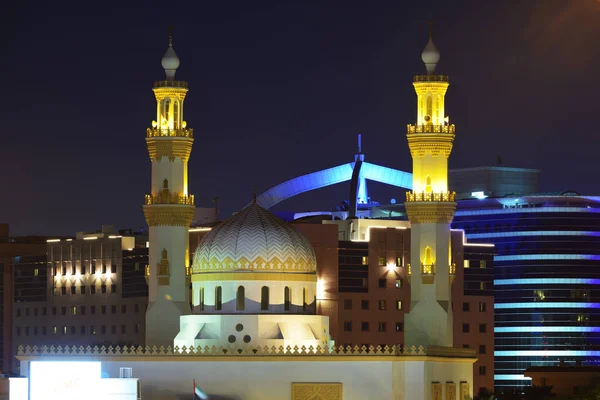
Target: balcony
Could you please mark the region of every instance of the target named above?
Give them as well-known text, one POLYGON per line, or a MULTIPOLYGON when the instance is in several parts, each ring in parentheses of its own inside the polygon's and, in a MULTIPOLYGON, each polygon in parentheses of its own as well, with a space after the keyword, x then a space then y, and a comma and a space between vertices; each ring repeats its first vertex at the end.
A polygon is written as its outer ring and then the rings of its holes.
POLYGON ((194 205, 194 195, 185 195, 173 194, 167 190, 163 190, 162 192, 145 196, 145 205, 164 204, 190 205, 194 205))
POLYGON ((432 192, 406 192, 406 202, 455 202, 456 192, 442 192, 438 193, 432 192))
POLYGON ((154 81, 153 84, 153 88, 173 87, 178 88, 183 88, 188 89, 188 83, 184 81, 164 80, 160 81, 154 81))
POLYGON ((413 82, 449 82, 449 79, 447 75, 428 74, 426 75, 418 75, 414 76, 413 82))
POLYGON ((182 128, 178 129, 166 129, 148 128, 146 138, 159 137, 176 137, 193 138, 193 129, 186 129, 182 128))
POLYGON ((438 133, 455 134, 455 124, 445 125, 433 125, 431 124, 417 125, 407 124, 407 134, 424 133, 438 133))

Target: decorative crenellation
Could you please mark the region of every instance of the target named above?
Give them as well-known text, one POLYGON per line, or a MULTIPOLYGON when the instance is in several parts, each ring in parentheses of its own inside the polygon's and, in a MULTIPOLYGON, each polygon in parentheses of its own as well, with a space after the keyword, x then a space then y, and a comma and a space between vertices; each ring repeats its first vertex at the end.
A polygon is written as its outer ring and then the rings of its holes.
POLYGON ((156 204, 154 205, 147 205, 143 207, 145 217, 147 222, 150 227, 155 226, 180 226, 189 227, 193 219, 195 208, 193 205, 168 205, 156 204))
POLYGON ((170 268, 168 258, 168 254, 167 249, 163 248, 161 256, 161 260, 158 264, 157 267, 157 274, 160 276, 169 276, 170 274, 170 268))
POLYGON ((343 383, 292 383, 292 400, 343 400, 343 383))
POLYGON ((179 88, 183 88, 187 89, 188 87, 188 83, 184 81, 167 80, 163 80, 161 81, 154 81, 153 84, 153 88, 173 88, 171 87, 179 88))
POLYGON ((433 223, 450 224, 453 220, 456 207, 456 202, 407 202, 405 205, 408 218, 411 223, 433 223))
POLYGON ((144 356, 289 356, 389 356, 395 357, 400 356, 416 356, 447 357, 471 359, 476 357, 475 349, 470 349, 434 346, 408 346, 404 345, 380 346, 308 346, 254 346, 250 343, 239 346, 235 345, 223 346, 192 346, 188 347, 140 346, 123 347, 117 346, 86 346, 18 346, 17 356, 41 356, 45 355, 60 356, 129 356, 133 357, 144 356))
POLYGON ((189 161, 193 143, 193 138, 176 137, 170 136, 172 137, 151 137, 146 139, 149 154, 151 161, 158 161, 163 157, 167 157, 172 163, 177 158, 181 159, 185 162, 189 161))
POLYGON ((406 201, 409 202, 455 202, 456 192, 443 192, 439 193, 431 192, 406 192, 406 201))
POLYGON ((449 82, 449 77, 446 75, 427 74, 429 75, 418 75, 414 76, 413 82, 449 82))
POLYGON ((455 134, 455 124, 445 125, 441 125, 425 124, 417 125, 407 124, 407 134, 422 133, 438 133, 455 134))
POLYGON ((206 259, 202 257, 194 260, 193 271, 195 273, 222 271, 238 271, 242 270, 257 271, 290 272, 315 272, 315 266, 311 259, 307 259, 299 257, 293 258, 290 257, 285 260, 281 260, 275 256, 267 260, 260 256, 250 260, 245 257, 241 257, 237 260, 227 257, 222 260, 217 257, 206 259))

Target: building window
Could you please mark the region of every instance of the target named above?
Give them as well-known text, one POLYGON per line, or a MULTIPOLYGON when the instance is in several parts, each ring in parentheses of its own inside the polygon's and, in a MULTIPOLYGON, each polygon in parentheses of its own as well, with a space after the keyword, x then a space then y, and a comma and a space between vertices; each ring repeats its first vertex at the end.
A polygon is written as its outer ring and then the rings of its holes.
POLYGON ((111 314, 115 314, 117 313, 117 309, 116 305, 111 305, 111 314))
POLYGON ((344 299, 344 309, 347 310, 351 310, 352 308, 352 300, 350 299, 344 299))
POLYGON ((486 333, 486 324, 479 324, 479 332, 482 333, 486 333))
POLYGON ((117 285, 115 284, 111 284, 111 293, 115 294, 117 291, 117 285))
POLYGON ((61 307, 61 315, 65 316, 66 314, 67 316, 67 308, 65 307, 61 307))
POLYGON ((244 310, 245 308, 245 290, 244 286, 240 286, 237 288, 236 297, 236 310, 244 310))
POLYGON ((368 265, 368 256, 363 256, 362 259, 362 265, 368 265))
POLYGON ((81 295, 86 294, 86 287, 85 285, 81 285, 80 288, 80 293, 83 294, 81 295))
POLYGON ((217 286, 215 289, 215 310, 221 310, 222 308, 222 288, 221 286, 217 286))
POLYGON ((479 311, 482 312, 486 312, 486 303, 484 302, 479 302, 479 311))
POLYGON ((43 307, 42 310, 42 316, 47 316, 47 307, 43 307))
POLYGON ((398 288, 402 288, 403 286, 403 280, 401 279, 396 279, 395 282, 395 287, 398 288))
POLYGON ((485 282, 480 282, 480 290, 485 290, 485 282))
POLYGON ((470 347, 468 344, 463 344, 463 346, 462 347, 466 349, 470 347))
POLYGON ((96 260, 92 261, 91 266, 91 274, 96 274, 96 261, 94 261, 96 260))
POLYGON ((17 336, 21 336, 21 329, 22 328, 18 327, 16 329, 17 336))
POLYGON ((386 301, 384 300, 379 300, 378 305, 379 306, 379 310, 386 310, 386 301))
POLYGON ((61 289, 61 295, 66 295, 66 286, 62 286, 61 289))
POLYGON ((466 269, 470 268, 470 260, 464 260, 464 268, 466 269))
POLYGON ((34 268, 33 272, 34 276, 35 277, 39 276, 39 270, 38 268, 34 268))
POLYGON ((364 310, 368 310, 369 308, 369 300, 362 300, 361 303, 361 308, 364 310))
POLYGON ((101 293, 104 294, 107 292, 107 288, 106 284, 102 284, 101 287, 101 293))
POLYGON ((362 330, 364 332, 369 331, 369 322, 362 322, 361 325, 361 332, 362 330))
POLYGON ((102 274, 106 274, 107 270, 107 268, 106 264, 103 263, 102 266, 102 274))
POLYGON ((121 306, 121 313, 124 314, 126 313, 126 306, 127 305, 123 304, 121 306))
POLYGON ((403 323, 401 322, 396 322, 395 327, 396 332, 402 332, 403 330, 403 323))
POLYGON ((76 330, 75 326, 71 326, 70 329, 70 333, 71 335, 75 335, 76 334, 76 330))
POLYGON ((383 279, 379 279, 379 288, 386 288, 387 284, 386 286, 387 281, 384 277, 383 279))
POLYGON ((37 336, 38 334, 38 328, 36 325, 33 330, 34 336, 37 336))
POLYGON ((86 267, 84 262, 82 260, 80 267, 81 271, 81 275, 85 275, 86 273, 86 267))
POLYGON ((29 317, 30 311, 29 313, 29 308, 25 308, 25 316, 28 317, 29 317))
POLYGON ((140 330, 140 326, 139 324, 135 324, 134 328, 135 330, 135 334, 139 334, 140 330))
POLYGON ((111 328, 111 334, 114 334, 112 335, 116 334, 116 325, 112 325, 111 328))
POLYGON ((379 257, 378 260, 378 265, 380 266, 384 266, 386 265, 386 261, 385 257, 379 257))
POLYGON ((485 376, 486 374, 486 366, 479 366, 479 375, 481 376, 485 376))
POLYGON ((267 286, 263 286, 261 289, 261 310, 268 310, 269 308, 269 289, 267 286))
POLYGON ((62 334, 65 335, 67 334, 67 326, 63 326, 62 329, 62 334))
POLYGON ((479 354, 486 354, 486 346, 484 345, 480 345, 479 348, 479 354))
POLYGON ((289 311, 291 308, 291 288, 286 286, 284 289, 284 309, 285 311, 289 311))
POLYGON ((90 331, 91 335, 96 335, 96 330, 94 325, 91 325, 90 327, 90 331))
POLYGON ((137 302, 134 306, 134 311, 135 313, 139 313, 140 309, 139 305, 137 302))
POLYGON ((91 285, 90 288, 90 293, 92 294, 96 294, 96 287, 95 285, 91 285))
POLYGON ((385 332, 386 330, 386 323, 384 322, 379 322, 378 327, 378 331, 381 332, 385 332))
POLYGON ((38 315, 38 308, 34 308, 33 311, 34 318, 35 317, 39 316, 38 315))
POLYGON ((29 327, 25 327, 25 335, 28 336, 30 335, 30 329, 29 327))
POLYGON ((45 336, 47 335, 47 330, 46 326, 43 326, 42 329, 42 335, 45 336))
POLYGON ((21 317, 21 309, 19 308, 18 307, 16 311, 17 316, 16 314, 17 317, 21 317))
POLYGON ((480 260, 480 266, 479 264, 480 268, 481 268, 485 269, 486 267, 486 261, 484 260, 480 260))
POLYGON ((462 331, 463 333, 467 333, 470 332, 470 325, 468 323, 464 323, 462 327, 462 331))
POLYGON ((470 311, 470 303, 466 302, 463 302, 462 305, 462 311, 466 312, 470 311))
POLYGON ((402 258, 400 257, 396 257, 396 266, 403 266, 402 258))
POLYGON ((85 306, 81 306, 81 307, 80 311, 81 315, 85 315, 86 313, 86 308, 85 306))
POLYGON ((402 310, 402 302, 403 301, 400 300, 396 301, 396 310, 402 310))
POLYGON ((94 315, 96 310, 96 306, 92 305, 91 307, 90 305, 90 312, 93 316, 94 315))
POLYGON ((52 307, 52 315, 55 316, 57 315, 57 311, 56 307, 52 307))
POLYGON ((121 334, 126 334, 126 326, 127 325, 123 324, 121 326, 121 334))
POLYGON ((101 314, 104 314, 102 315, 106 314, 106 305, 102 305, 101 308, 101 314))
POLYGON ((77 308, 78 307, 74 306, 72 307, 71 308, 71 314, 73 315, 77 315, 77 308))
POLYGON ((86 331, 85 327, 83 324, 80 328, 80 333, 81 335, 85 335, 86 331))
POLYGON ((352 330, 352 322, 350 321, 345 321, 344 324, 344 331, 349 332, 353 331, 352 330))
POLYGON ((52 329, 52 334, 55 335, 57 334, 57 326, 53 326, 52 329))
POLYGON ((106 334, 106 325, 102 325, 101 328, 101 334, 104 335, 106 334))

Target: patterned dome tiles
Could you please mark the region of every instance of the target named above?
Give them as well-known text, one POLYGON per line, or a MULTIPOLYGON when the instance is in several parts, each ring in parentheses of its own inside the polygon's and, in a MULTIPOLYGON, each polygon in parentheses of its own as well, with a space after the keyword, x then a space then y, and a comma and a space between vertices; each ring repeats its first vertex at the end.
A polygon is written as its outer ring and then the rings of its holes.
POLYGON ((193 273, 245 270, 284 272, 314 272, 316 268, 316 261, 314 251, 308 239, 289 225, 258 205, 253 203, 242 211, 220 224, 205 236, 196 250, 193 262, 193 273))

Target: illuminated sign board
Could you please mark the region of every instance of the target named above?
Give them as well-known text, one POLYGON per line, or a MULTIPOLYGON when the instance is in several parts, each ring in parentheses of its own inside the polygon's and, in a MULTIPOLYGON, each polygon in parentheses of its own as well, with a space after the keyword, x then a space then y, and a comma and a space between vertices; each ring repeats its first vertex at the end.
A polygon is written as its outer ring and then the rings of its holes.
POLYGON ((36 400, 59 399, 63 400, 90 399, 96 397, 94 394, 97 389, 98 382, 101 378, 101 362, 70 362, 62 361, 58 362, 44 361, 32 361, 30 365, 30 400, 36 400))

